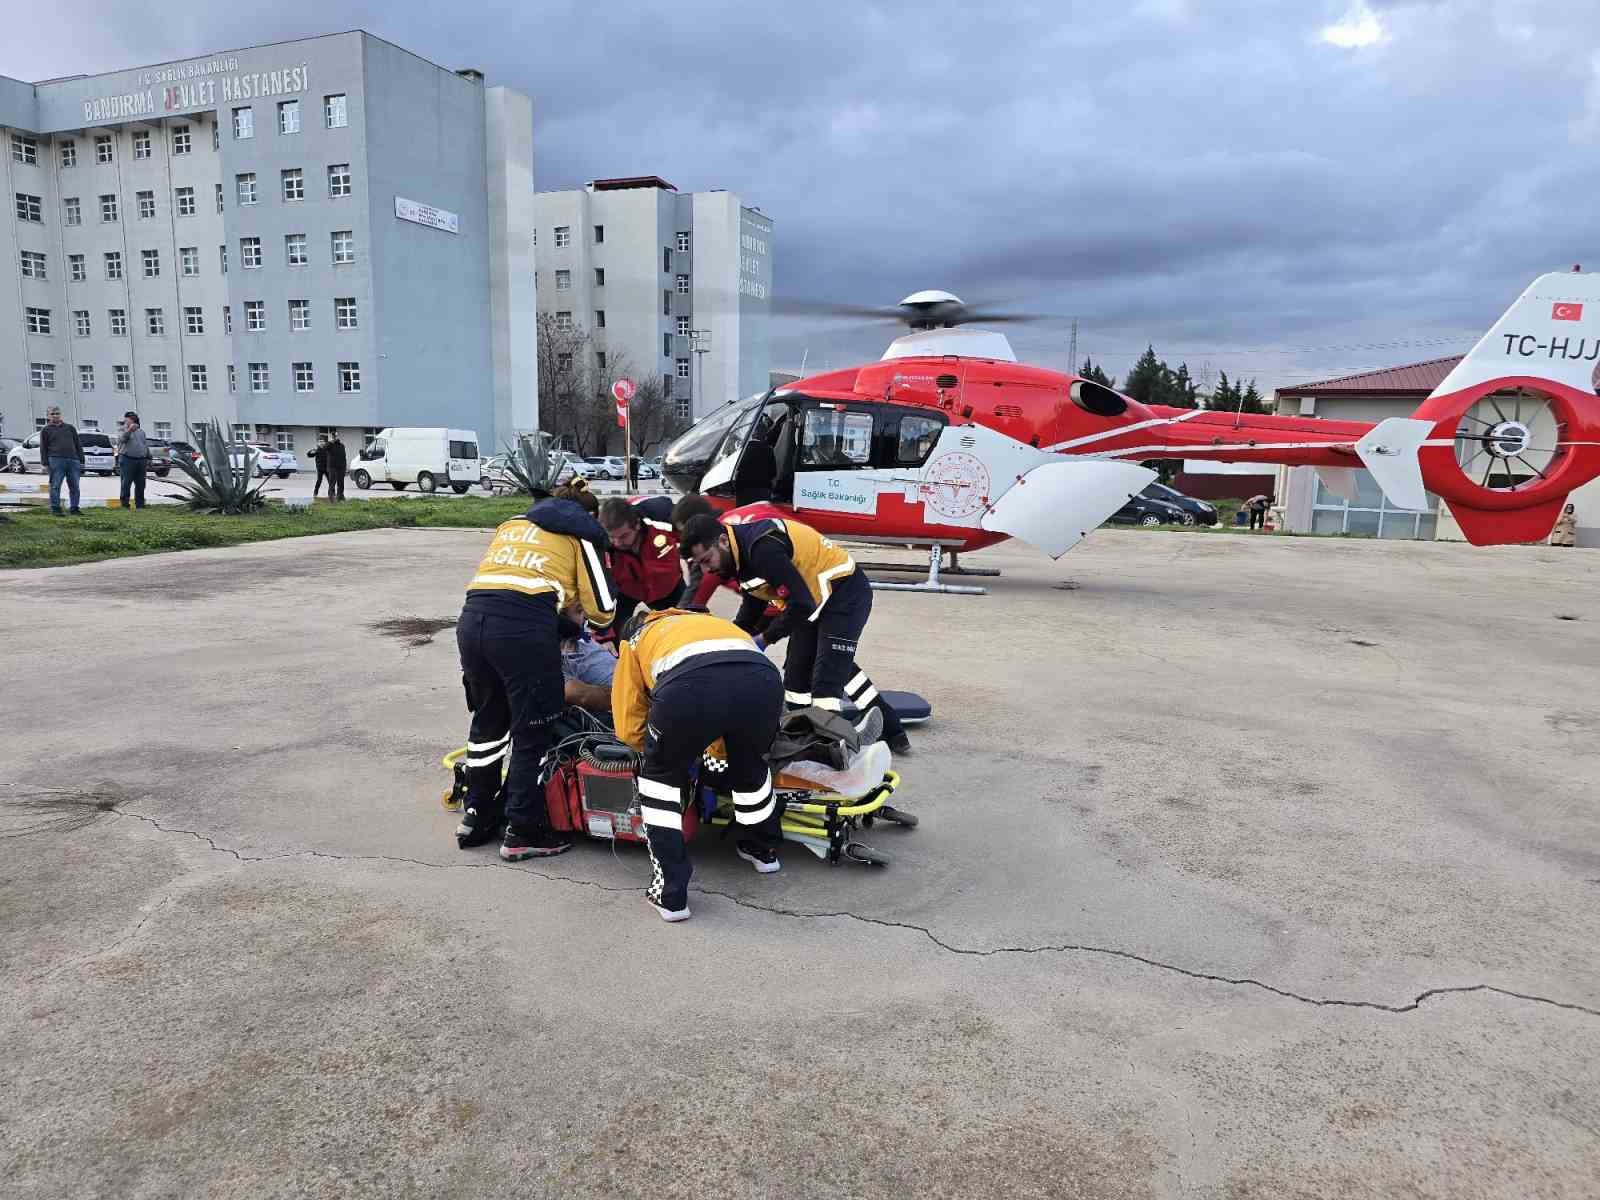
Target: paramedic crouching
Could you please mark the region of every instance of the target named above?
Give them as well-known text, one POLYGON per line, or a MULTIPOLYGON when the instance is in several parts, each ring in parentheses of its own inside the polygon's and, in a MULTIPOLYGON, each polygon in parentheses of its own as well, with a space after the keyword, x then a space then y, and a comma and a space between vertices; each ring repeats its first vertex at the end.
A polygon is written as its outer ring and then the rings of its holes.
POLYGON ((499 855, 510 862, 569 850, 572 838, 551 829, 539 779, 541 761, 550 744, 550 725, 564 709, 558 598, 574 596, 592 628, 609 626, 616 606, 602 558, 605 535, 593 518, 571 501, 548 499, 536 503, 527 514, 499 525, 472 581, 456 629, 464 687, 471 718, 466 760, 468 790, 456 838, 463 849, 491 841, 505 831, 499 855), (501 768, 509 757, 502 803, 501 768))
POLYGON ((883 700, 856 660, 859 641, 872 609, 870 582, 848 553, 804 523, 790 519, 761 519, 725 526, 709 515, 692 516, 679 535, 683 554, 697 563, 706 574, 737 580, 745 599, 735 620, 740 629, 753 630, 771 603, 783 606, 763 635, 765 645, 789 637, 784 673, 785 699, 792 708, 816 707, 843 715, 865 733, 869 708, 882 713, 882 731, 893 754, 908 755, 912 746, 896 712, 883 700))
POLYGON ((715 778, 717 790, 731 792, 738 829, 737 853, 762 874, 779 871, 782 809, 775 796, 767 761, 783 708, 783 683, 778 671, 744 631, 719 616, 670 610, 639 612, 622 633, 611 699, 618 738, 644 755, 638 776, 638 791, 654 875, 646 896, 664 920, 674 923, 689 918, 688 887, 692 871, 683 832, 683 812, 695 799, 690 775, 708 748, 721 738, 726 748, 726 770, 715 778))

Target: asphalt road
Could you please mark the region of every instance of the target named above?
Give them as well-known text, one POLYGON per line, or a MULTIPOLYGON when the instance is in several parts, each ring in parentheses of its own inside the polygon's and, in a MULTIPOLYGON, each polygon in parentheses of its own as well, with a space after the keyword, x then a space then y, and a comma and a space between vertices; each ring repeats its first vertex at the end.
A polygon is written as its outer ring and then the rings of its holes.
POLYGON ((1099 533, 1058 564, 1018 549, 983 555, 1007 572, 986 598, 879 593, 861 661, 880 684, 923 691, 937 710, 904 766, 902 801, 923 826, 870 832, 890 868, 827 867, 792 848, 778 876, 756 876, 718 840, 697 843, 693 920, 669 928, 642 900, 646 858, 596 842, 538 867, 454 849, 437 761, 466 731, 451 634, 411 646, 369 628, 388 616, 452 617, 484 535, 400 529, 0 575, 0 625, 8 675, 0 696, 0 1174, 7 1197, 367 1196, 1494 1197, 1594 1198, 1600 1173, 1600 649, 1600 554, 1552 549, 1128 533, 1099 533))

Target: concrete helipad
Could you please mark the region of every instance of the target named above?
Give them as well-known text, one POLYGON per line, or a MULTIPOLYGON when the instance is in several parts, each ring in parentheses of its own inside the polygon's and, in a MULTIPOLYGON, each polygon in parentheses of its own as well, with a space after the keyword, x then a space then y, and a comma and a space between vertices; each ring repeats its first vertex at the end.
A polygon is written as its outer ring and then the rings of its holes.
POLYGON ((1594 1197, 1600 1162, 1600 558, 1587 551, 1102 532, 1057 564, 1019 548, 983 556, 1006 573, 983 599, 880 593, 862 659, 879 684, 924 692, 937 710, 904 767, 903 801, 923 827, 871 831, 891 868, 827 867, 792 849, 779 876, 756 876, 716 840, 697 845, 693 920, 668 928, 643 901, 645 856, 595 842, 538 867, 454 849, 436 760, 466 729, 451 633, 411 646, 368 628, 389 616, 452 617, 484 535, 389 530, 0 575, 0 763, 0 1176, 7 1196, 483 1196, 1594 1197))

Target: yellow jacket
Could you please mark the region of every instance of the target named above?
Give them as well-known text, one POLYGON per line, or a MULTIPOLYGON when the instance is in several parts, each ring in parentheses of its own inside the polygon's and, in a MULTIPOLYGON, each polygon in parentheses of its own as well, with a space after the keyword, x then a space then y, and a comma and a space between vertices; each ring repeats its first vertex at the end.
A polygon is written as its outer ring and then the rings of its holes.
POLYGON ((805 523, 790 519, 764 519, 726 527, 741 592, 762 602, 796 610, 794 616, 814 621, 829 597, 834 583, 858 569, 849 553, 805 523), (803 596, 796 592, 801 586, 806 590, 803 596))
POLYGON ((529 595, 553 592, 558 611, 579 602, 591 626, 600 630, 611 624, 616 608, 615 596, 601 554, 593 543, 574 535, 550 532, 522 516, 504 522, 497 529, 467 591, 503 591, 529 595))
POLYGON ((619 658, 612 683, 612 711, 617 737, 638 751, 644 747, 652 693, 668 679, 713 663, 744 660, 761 662, 776 673, 776 667, 756 648, 750 635, 725 619, 707 614, 670 609, 647 612, 637 632, 619 642, 619 658))

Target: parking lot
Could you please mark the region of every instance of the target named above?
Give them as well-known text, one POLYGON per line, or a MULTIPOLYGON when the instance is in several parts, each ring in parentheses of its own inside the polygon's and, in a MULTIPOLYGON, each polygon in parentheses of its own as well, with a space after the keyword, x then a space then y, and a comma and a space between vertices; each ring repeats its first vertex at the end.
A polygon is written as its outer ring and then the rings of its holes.
POLYGON ((1600 1167, 1600 756, 1600 555, 1546 548, 1143 533, 1098 533, 1058 563, 1009 546, 973 559, 1005 570, 984 598, 879 592, 860 658, 881 686, 919 690, 934 703, 896 803, 922 817, 920 829, 870 831, 892 866, 829 868, 792 847, 778 876, 756 876, 714 837, 697 841, 693 920, 666 927, 641 897, 650 868, 641 851, 592 842, 547 863, 502 865, 490 850, 456 851, 438 761, 466 732, 452 634, 398 641, 371 628, 388 617, 452 618, 485 539, 480 531, 390 530, 0 574, 7 682, 0 689, 0 972, 10 1002, 0 1010, 0 1173, 9 1196, 550 1196, 1593 1197, 1600 1167))
MULTIPOLYGON (((37 471, 26 475, 0 474, 0 503, 46 503, 48 479, 37 471)), ((298 472, 285 479, 271 478, 266 486, 270 497, 291 500, 311 497, 316 480, 315 473, 298 472)), ((81 481, 81 495, 85 504, 91 505, 120 497, 120 479, 87 474, 81 481)), ((379 483, 364 491, 347 480, 345 495, 347 500, 415 497, 422 494, 414 484, 399 492, 388 483, 379 483)), ((178 502, 179 489, 168 485, 184 477, 175 469, 165 480, 152 475, 147 479, 147 503, 178 502)), ((598 495, 623 494, 626 489, 621 481, 595 480, 590 485, 598 495)), ((660 480, 641 480, 640 493, 652 493, 664 489, 660 480)), ((432 495, 441 498, 454 498, 452 489, 442 487, 432 495)), ((483 495, 482 489, 473 489, 468 495, 483 495)), ((326 495, 325 483, 320 491, 326 495)), ((63 488, 63 505, 67 502, 63 488)))

